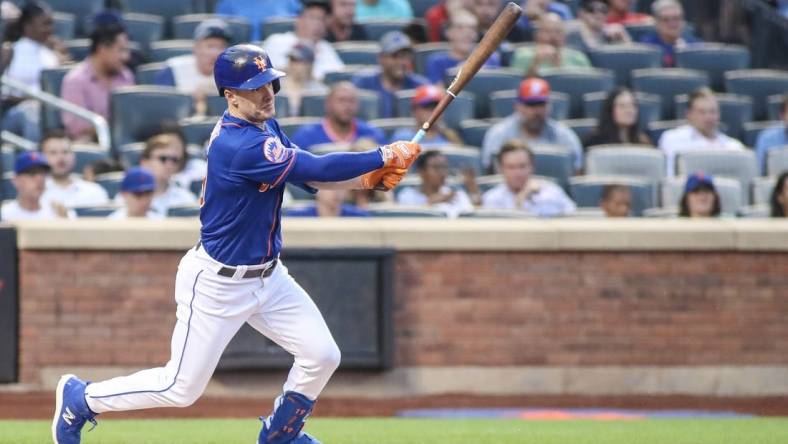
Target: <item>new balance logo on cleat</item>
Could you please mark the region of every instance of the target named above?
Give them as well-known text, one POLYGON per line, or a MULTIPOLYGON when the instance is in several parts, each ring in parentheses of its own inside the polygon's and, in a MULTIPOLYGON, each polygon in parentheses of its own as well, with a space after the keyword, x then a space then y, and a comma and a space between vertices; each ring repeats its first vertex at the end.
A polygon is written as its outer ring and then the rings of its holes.
POLYGON ((71 411, 69 407, 66 407, 64 412, 62 416, 63 420, 70 425, 72 425, 72 421, 76 418, 74 414, 71 411))

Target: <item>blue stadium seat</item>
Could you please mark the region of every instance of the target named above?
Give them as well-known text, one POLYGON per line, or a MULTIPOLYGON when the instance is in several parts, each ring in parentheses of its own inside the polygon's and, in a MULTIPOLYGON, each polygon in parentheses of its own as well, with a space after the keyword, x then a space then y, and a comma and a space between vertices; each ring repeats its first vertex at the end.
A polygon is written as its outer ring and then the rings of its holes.
POLYGON ((156 63, 149 63, 138 66, 135 77, 136 83, 139 85, 156 85, 156 79, 161 71, 167 68, 166 62, 158 62, 156 63))
POLYGON ((209 138, 218 120, 218 116, 205 116, 203 117, 190 117, 179 122, 179 126, 184 134, 187 144, 193 144, 203 146, 209 138))
POLYGON ((559 147, 547 145, 537 145, 531 147, 534 157, 534 174, 541 176, 552 178, 556 183, 565 189, 568 189, 569 183, 569 179, 572 175, 573 169, 573 155, 563 147, 559 147))
POLYGON ((788 93, 787 91, 786 94, 780 94, 772 95, 767 98, 767 116, 768 120, 781 120, 781 114, 783 110, 783 103, 788 93))
POLYGON ((367 65, 354 65, 348 66, 346 65, 345 69, 338 71, 327 72, 324 76, 323 82, 327 85, 331 85, 340 81, 350 81, 354 75, 367 68, 367 65))
POLYGON ((343 63, 354 65, 374 65, 378 64, 378 57, 380 53, 380 45, 376 42, 339 42, 332 44, 343 63))
POLYGON ((481 147, 483 142, 484 136, 488 129, 492 126, 492 122, 485 120, 479 120, 471 119, 461 122, 460 129, 460 134, 465 144, 472 146, 481 147))
MULTIPOLYGON (((505 91, 494 91, 490 97, 490 107, 493 118, 506 118, 514 112, 514 105, 517 100, 518 92, 515 90, 509 90, 505 91)), ((556 120, 563 120, 568 118, 570 101, 568 95, 560 92, 550 92, 550 117, 556 120)))
POLYGON ((709 85, 708 76, 705 72, 678 68, 635 69, 631 74, 633 90, 659 95, 662 101, 662 119, 671 119, 675 117, 673 101, 675 96, 682 94, 688 94, 702 87, 709 85))
POLYGON ((202 22, 211 18, 220 18, 228 24, 229 31, 231 32, 234 44, 248 42, 251 37, 251 25, 249 21, 242 17, 236 17, 220 16, 213 14, 188 14, 174 17, 172 21, 173 39, 193 39, 196 27, 202 22))
POLYGON ((75 17, 73 14, 61 12, 56 12, 53 14, 54 24, 54 34, 62 40, 66 40, 73 39, 76 34, 76 22, 75 17))
POLYGON ((103 218, 108 216, 120 208, 118 206, 110 205, 103 205, 99 206, 77 207, 73 208, 74 211, 79 218, 92 217, 103 218))
MULTIPOLYGON (((103 9, 105 0, 81 0, 77 1, 73 0, 47 0, 47 4, 55 11, 57 11, 72 14, 75 18, 80 17, 88 17, 103 9)), ((82 23, 80 20, 76 20, 75 25, 75 35, 83 35, 82 23)))
POLYGON ((189 189, 193 194, 199 198, 202 194, 202 190, 203 180, 192 180, 189 185, 189 189))
POLYGON ((180 40, 164 40, 152 42, 148 53, 150 61, 155 62, 163 62, 172 57, 184 55, 192 54, 193 50, 194 42, 193 40, 182 39, 180 40))
POLYGON ((770 150, 767 155, 766 164, 766 171, 769 176, 778 176, 784 172, 788 171, 788 145, 778 149, 770 150))
MULTIPOLYGON (((359 106, 357 117, 366 120, 376 119, 378 116, 378 105, 379 99, 377 93, 362 90, 358 90, 359 106)), ((301 115, 304 117, 324 117, 326 113, 325 108, 325 103, 327 94, 308 94, 302 96, 301 107, 301 115)))
POLYGON ((263 39, 273 34, 288 32, 293 31, 295 23, 295 18, 273 18, 262 23, 262 31, 263 39))
POLYGON ((490 175, 484 175, 476 177, 476 184, 482 194, 487 191, 500 184, 504 182, 503 176, 499 174, 494 174, 490 175))
MULTIPOLYGON (((660 119, 661 111, 661 97, 653 94, 639 92, 635 92, 635 96, 638 104, 639 113, 638 120, 639 126, 641 130, 645 130, 648 123, 660 119)), ((609 93, 600 91, 600 92, 587 93, 583 95, 583 115, 587 118, 597 118, 609 93)))
POLYGON ((631 37, 633 41, 638 41, 644 36, 655 32, 656 30, 654 24, 630 24, 625 26, 625 28, 631 37))
POLYGON ((661 67, 661 61, 662 53, 659 49, 652 45, 637 43, 627 44, 603 45, 589 52, 589 57, 593 65, 598 68, 609 69, 615 74, 616 85, 630 85, 630 72, 636 69, 661 67))
POLYGON ((157 130, 163 122, 169 121, 177 122, 191 115, 192 107, 192 97, 187 94, 176 92, 173 88, 152 86, 130 86, 116 89, 111 95, 110 103, 111 115, 110 124, 113 137, 113 146, 118 147, 127 143, 144 140, 157 130))
POLYGON ((141 155, 145 147, 145 142, 136 142, 122 145, 118 150, 120 160, 121 160, 126 168, 136 166, 138 166, 140 161, 141 155))
POLYGON ((186 205, 184 206, 179 206, 169 207, 167 211, 167 217, 176 217, 187 218, 198 217, 200 213, 200 207, 195 205, 186 205))
MULTIPOLYGON (((751 121, 753 116, 753 103, 750 97, 732 94, 716 94, 720 110, 720 120, 724 123, 727 128, 727 135, 741 140, 743 125, 747 122, 751 121)), ((675 115, 682 118, 685 117, 688 104, 688 95, 680 95, 675 97, 675 115)))
POLYGON ((716 91, 725 91, 725 86, 724 72, 749 68, 750 62, 750 52, 745 46, 708 43, 690 45, 676 51, 676 67, 704 71, 708 74, 711 87, 716 91))
POLYGON ((389 19, 385 20, 372 20, 361 23, 366 33, 368 40, 379 41, 382 36, 388 32, 397 30, 401 30, 411 23, 411 19, 389 19))
POLYGON ((413 217, 416 218, 446 218, 447 214, 444 212, 439 210, 426 207, 393 206, 392 206, 384 208, 383 207, 369 208, 369 214, 374 217, 384 217, 407 218, 413 217))
MULTIPOLYGON (((224 113, 227 108, 227 104, 226 100, 223 96, 215 95, 211 95, 206 98, 207 106, 206 115, 211 116, 220 116, 224 113)), ((279 104, 280 97, 284 100, 284 96, 277 95, 275 99, 276 100, 275 105, 277 115, 280 115, 279 104)))
POLYGON ((594 176, 630 176, 639 177, 650 181, 656 184, 666 176, 666 162, 664 153, 660 150, 648 145, 609 144, 589 147, 585 157, 586 174, 594 176))
POLYGON ((632 193, 631 210, 633 216, 641 216, 645 210, 656 206, 656 189, 654 185, 647 180, 641 178, 629 176, 575 176, 570 179, 570 194, 578 207, 598 207, 604 187, 608 185, 623 185, 628 187, 632 193))
POLYGON ((749 147, 754 147, 757 140, 758 134, 765 129, 777 126, 784 125, 784 122, 780 120, 775 120, 771 121, 757 121, 744 123, 742 130, 742 142, 749 147))
POLYGON ((744 70, 730 71, 725 73, 726 92, 750 96, 753 100, 754 120, 763 120, 767 118, 767 100, 769 96, 777 94, 784 94, 788 89, 788 73, 778 70, 755 69, 751 70, 744 70))
MULTIPOLYGON (((482 68, 466 85, 463 90, 472 93, 477 100, 475 100, 475 118, 486 118, 490 116, 489 98, 494 91, 511 90, 516 90, 522 80, 522 76, 515 71, 507 68, 482 68)), ((460 67, 456 67, 451 69, 447 70, 444 80, 447 85, 450 83, 460 67)))
POLYGON ((109 172, 111 173, 100 174, 95 177, 95 182, 104 188, 107 192, 111 200, 116 196, 120 189, 120 186, 125 174, 124 172, 109 172))
POLYGON ((75 155, 75 164, 74 171, 81 173, 85 166, 99 160, 110 159, 110 154, 99 146, 94 144, 80 143, 75 143, 71 146, 75 155))
MULTIPOLYGON (((60 97, 61 93, 62 80, 72 67, 59 67, 57 68, 46 69, 41 71, 40 80, 42 90, 56 96, 60 97)), ((41 126, 44 130, 61 127, 62 123, 61 114, 59 109, 44 105, 41 108, 41 126)))
MULTIPOLYGON (((125 27, 130 39, 131 40, 140 44, 143 51, 148 51, 152 42, 161 41, 164 35, 165 25, 164 20, 161 16, 138 13, 124 13, 123 18, 125 27)), ((159 1, 159 3, 182 3, 180 2, 165 2, 159 1)))
POLYGON ((748 150, 733 151, 707 150, 699 150, 679 153, 676 160, 676 169, 677 175, 687 176, 695 172, 701 171, 714 175, 715 179, 721 177, 725 177, 738 180, 740 184, 741 198, 742 205, 748 205, 749 192, 753 178, 759 175, 759 169, 754 151, 748 150))
POLYGON ((569 118, 579 118, 583 115, 582 102, 583 94, 598 91, 608 91, 614 87, 614 76, 612 71, 604 69, 576 69, 568 68, 566 69, 553 69, 544 73, 543 78, 549 82, 552 90, 562 92, 568 95, 570 99, 569 118))
POLYGON ((162 0, 124 0, 123 3, 127 11, 137 13, 151 14, 164 17, 166 19, 172 19, 173 17, 193 13, 192 1, 162 0))
MULTIPOLYGON (((743 205, 741 186, 739 180, 723 177, 715 177, 714 180, 715 187, 720 197, 722 215, 735 216, 743 205)), ((663 208, 675 208, 679 207, 680 202, 687 177, 677 176, 675 177, 666 177, 661 184, 661 203, 663 208)))
POLYGON ((409 2, 413 11, 413 17, 424 17, 426 11, 430 9, 431 7, 435 6, 436 2, 435 0, 409 0, 409 2))
POLYGON ((16 189, 12 183, 12 179, 14 174, 13 171, 5 171, 2 175, 2 182, 0 185, 0 193, 1 191, 0 201, 5 200, 11 200, 16 198, 16 189))
MULTIPOLYGON (((10 145, 0 145, 0 175, 4 172, 13 171, 16 154, 14 147, 10 145)), ((0 193, 0 200, 2 200, 2 193, 0 193)))
POLYGON ((569 128, 573 130, 579 139, 582 140, 589 136, 592 131, 596 128, 597 124, 597 119, 591 118, 583 118, 581 119, 575 119, 563 120, 562 123, 566 124, 569 128))
POLYGON ((414 71, 422 75, 426 75, 426 63, 428 58, 434 53, 448 51, 450 45, 446 42, 432 42, 428 43, 418 44, 414 46, 414 71))
MULTIPOLYGON (((473 118, 475 97, 472 93, 462 91, 452 102, 446 109, 441 119, 446 125, 454 129, 459 129, 462 121, 473 118)), ((411 103, 412 99, 415 94, 415 89, 409 90, 402 90, 395 93, 397 100, 397 105, 396 112, 398 116, 403 117, 411 116, 411 103)))
POLYGON ((371 125, 384 131, 387 140, 390 140, 396 130, 404 128, 416 130, 416 122, 414 118, 410 117, 401 117, 397 118, 393 118, 375 119, 368 122, 371 125))
POLYGON ((657 145, 662 134, 666 131, 677 127, 686 123, 686 120, 660 120, 648 123, 646 131, 652 142, 657 145))
POLYGON ((64 41, 64 45, 68 52, 72 60, 79 62, 83 60, 89 54, 90 48, 90 41, 87 39, 73 39, 71 40, 64 41))
POLYGON ((754 205, 769 204, 771 199, 771 194, 776 184, 777 176, 760 176, 753 179, 752 190, 752 197, 751 201, 754 205))

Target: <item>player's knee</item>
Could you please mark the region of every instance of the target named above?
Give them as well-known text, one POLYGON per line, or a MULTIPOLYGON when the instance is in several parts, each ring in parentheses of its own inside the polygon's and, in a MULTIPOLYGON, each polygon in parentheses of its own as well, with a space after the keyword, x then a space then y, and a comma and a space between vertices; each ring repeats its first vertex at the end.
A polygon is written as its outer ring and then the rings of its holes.
POLYGON ((339 366, 341 359, 341 353, 338 347, 334 341, 331 342, 323 348, 317 361, 319 366, 323 371, 333 373, 339 366))
POLYGON ((200 397, 204 391, 205 385, 201 384, 190 383, 187 381, 178 381, 171 389, 173 394, 172 399, 174 406, 179 408, 188 407, 194 404, 200 397))

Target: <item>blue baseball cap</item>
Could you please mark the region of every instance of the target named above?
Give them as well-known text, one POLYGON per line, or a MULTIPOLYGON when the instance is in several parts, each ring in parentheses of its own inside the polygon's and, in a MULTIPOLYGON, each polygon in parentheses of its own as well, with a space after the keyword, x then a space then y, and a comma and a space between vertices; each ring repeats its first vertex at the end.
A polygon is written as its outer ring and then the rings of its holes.
POLYGON ((16 156, 14 167, 15 174, 22 174, 34 168, 40 168, 48 171, 50 167, 44 155, 36 151, 25 151, 16 156))
POLYGON ((127 171, 121 184, 121 191, 135 193, 152 192, 156 189, 155 179, 152 173, 145 169, 140 167, 134 167, 127 170, 127 171))
POLYGON ((700 188, 704 187, 713 191, 715 190, 715 188, 713 180, 713 176, 705 173, 700 172, 696 172, 688 177, 685 185, 684 192, 687 193, 695 191, 700 188))
POLYGON ((383 35, 380 41, 381 52, 384 54, 393 54, 402 50, 413 50, 411 39, 407 35, 400 31, 390 31, 383 35))

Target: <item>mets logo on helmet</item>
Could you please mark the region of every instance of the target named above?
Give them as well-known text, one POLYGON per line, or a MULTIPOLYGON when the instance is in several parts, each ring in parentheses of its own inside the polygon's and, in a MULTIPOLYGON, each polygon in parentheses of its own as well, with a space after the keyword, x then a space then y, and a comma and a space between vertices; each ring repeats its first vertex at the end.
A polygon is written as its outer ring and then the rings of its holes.
POLYGON ((275 137, 268 137, 263 144, 263 150, 265 158, 272 163, 281 163, 289 158, 289 150, 284 147, 279 139, 275 137))
POLYGON ((267 69, 267 63, 264 57, 260 56, 258 56, 254 58, 254 62, 261 72, 267 69))

